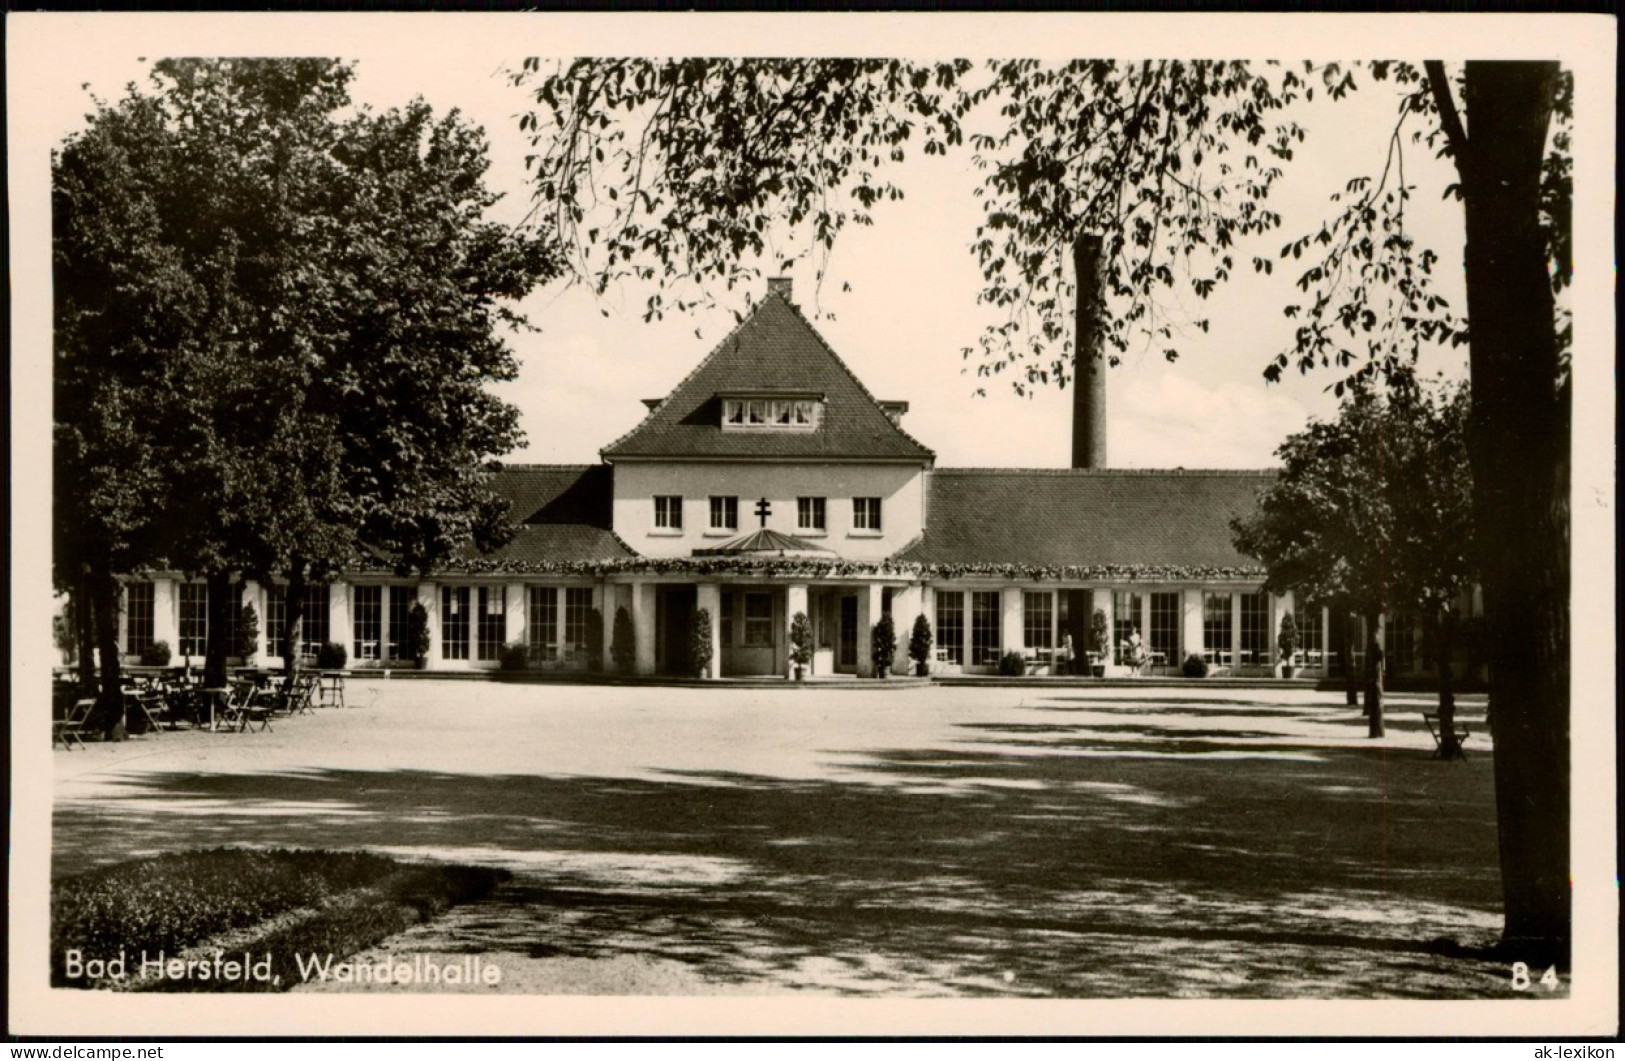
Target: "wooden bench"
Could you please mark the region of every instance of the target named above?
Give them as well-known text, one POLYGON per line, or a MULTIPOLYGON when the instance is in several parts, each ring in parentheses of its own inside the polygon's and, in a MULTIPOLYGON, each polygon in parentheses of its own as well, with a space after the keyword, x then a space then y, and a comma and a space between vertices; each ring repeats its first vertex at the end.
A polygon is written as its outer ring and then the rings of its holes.
POLYGON ((1456 747, 1448 757, 1442 742, 1442 728, 1440 724, 1440 717, 1437 713, 1423 712, 1423 718, 1428 730, 1435 743, 1435 751, 1432 758, 1449 758, 1465 760, 1467 757, 1464 750, 1464 745, 1470 735, 1470 731, 1463 726, 1457 725, 1453 727, 1456 735, 1456 747))

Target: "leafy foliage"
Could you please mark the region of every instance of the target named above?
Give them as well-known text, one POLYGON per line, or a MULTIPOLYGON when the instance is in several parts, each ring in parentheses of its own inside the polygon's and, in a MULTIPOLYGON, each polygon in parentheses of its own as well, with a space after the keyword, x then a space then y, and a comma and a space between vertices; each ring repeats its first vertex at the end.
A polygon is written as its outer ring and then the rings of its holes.
POLYGON ((895 624, 891 614, 883 614, 871 630, 871 657, 877 675, 882 675, 892 666, 897 650, 897 637, 895 624))
POLYGON ((713 621, 709 609, 697 608, 692 616, 690 662, 696 676, 705 676, 713 660, 713 621))
POLYGON ((431 648, 431 640, 428 613, 421 601, 414 601, 407 614, 406 632, 402 641, 405 649, 413 660, 421 666, 431 648))
POLYGON ((143 648, 139 656, 142 665, 152 667, 169 666, 173 653, 170 646, 166 640, 154 640, 143 648))
POLYGON ((812 626, 809 618, 805 612, 797 612, 792 619, 789 640, 790 649, 789 658, 791 663, 804 667, 811 662, 814 648, 812 626))
POLYGON ((1277 637, 1277 645, 1280 655, 1280 661, 1288 665, 1293 664, 1299 641, 1299 636, 1295 616, 1291 611, 1287 611, 1281 619, 1277 637))
POLYGON ((524 642, 514 641, 504 645, 501 651, 499 663, 500 669, 504 671, 516 671, 526 669, 530 664, 530 654, 528 646, 524 642))
POLYGON ((999 659, 998 668, 999 675, 1007 677, 1020 677, 1026 675, 1026 661, 1020 652, 1012 650, 1004 653, 999 659))
POLYGON ((931 656, 933 636, 930 622, 923 613, 917 615, 911 631, 908 650, 910 658, 915 661, 920 676, 925 676, 928 670, 928 662, 931 656))
POLYGON ((252 603, 244 603, 241 608, 235 630, 235 642, 230 653, 246 661, 250 660, 257 654, 260 629, 257 611, 252 603))
POLYGON ((316 660, 317 668, 323 670, 335 670, 342 669, 346 666, 348 655, 345 645, 338 642, 326 642, 319 647, 316 660))
POLYGON ((635 649, 633 624, 629 613, 625 607, 618 607, 614 615, 610 654, 617 669, 624 670, 630 669, 634 661, 635 649))

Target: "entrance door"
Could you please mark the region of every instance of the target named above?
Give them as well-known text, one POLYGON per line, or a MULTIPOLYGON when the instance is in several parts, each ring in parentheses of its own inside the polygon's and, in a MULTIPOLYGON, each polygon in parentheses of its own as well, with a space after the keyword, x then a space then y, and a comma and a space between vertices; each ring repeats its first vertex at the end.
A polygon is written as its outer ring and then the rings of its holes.
POLYGON ((697 590, 691 586, 664 586, 659 588, 659 629, 660 665, 663 673, 690 677, 693 671, 691 652, 693 616, 697 601, 697 590))
POLYGON ((856 595, 843 595, 840 599, 840 619, 839 623, 837 669, 843 671, 855 671, 857 666, 858 601, 856 595))

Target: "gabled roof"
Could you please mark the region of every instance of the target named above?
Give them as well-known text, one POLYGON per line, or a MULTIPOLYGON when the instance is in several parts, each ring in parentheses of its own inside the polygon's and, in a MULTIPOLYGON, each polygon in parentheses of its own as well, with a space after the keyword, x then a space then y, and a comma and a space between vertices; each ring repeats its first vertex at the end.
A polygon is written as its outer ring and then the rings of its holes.
POLYGON ((1275 481, 1274 471, 941 469, 927 473, 926 532, 894 557, 897 561, 941 565, 1117 566, 1192 571, 1200 569, 1262 569, 1257 560, 1239 553, 1231 542, 1230 518, 1252 512, 1258 492, 1275 481))
POLYGON ((510 564, 615 560, 636 555, 612 531, 612 467, 600 465, 508 465, 497 470, 489 484, 492 491, 510 502, 509 517, 522 524, 514 540, 495 553, 481 555, 471 547, 464 549, 458 559, 479 561, 484 566, 510 564))
POLYGON ((814 460, 890 460, 929 463, 935 455, 897 426, 818 333, 782 293, 774 292, 684 379, 637 427, 602 450, 605 460, 634 458, 653 459, 714 458, 814 460), (722 431, 720 394, 812 393, 825 395, 822 425, 811 431, 722 431))

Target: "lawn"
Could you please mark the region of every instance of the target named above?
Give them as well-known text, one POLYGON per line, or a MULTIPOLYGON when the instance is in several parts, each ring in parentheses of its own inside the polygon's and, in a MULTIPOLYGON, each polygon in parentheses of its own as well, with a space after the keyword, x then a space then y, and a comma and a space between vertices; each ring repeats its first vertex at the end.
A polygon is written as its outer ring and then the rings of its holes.
POLYGON ((1369 742, 1357 710, 1313 691, 918 688, 900 692, 520 686, 485 683, 374 682, 354 685, 357 708, 291 720, 271 734, 179 734, 57 758, 54 868, 60 875, 138 853, 222 844, 350 848, 503 867, 515 876, 491 894, 391 940, 380 954, 481 954, 504 964, 503 990, 561 993, 833 993, 905 996, 1340 998, 1344 997, 1507 998, 1506 966, 1474 957, 1500 927, 1490 755, 1469 743, 1468 762, 1437 763, 1420 718, 1426 699, 1395 697, 1389 738, 1369 742))

